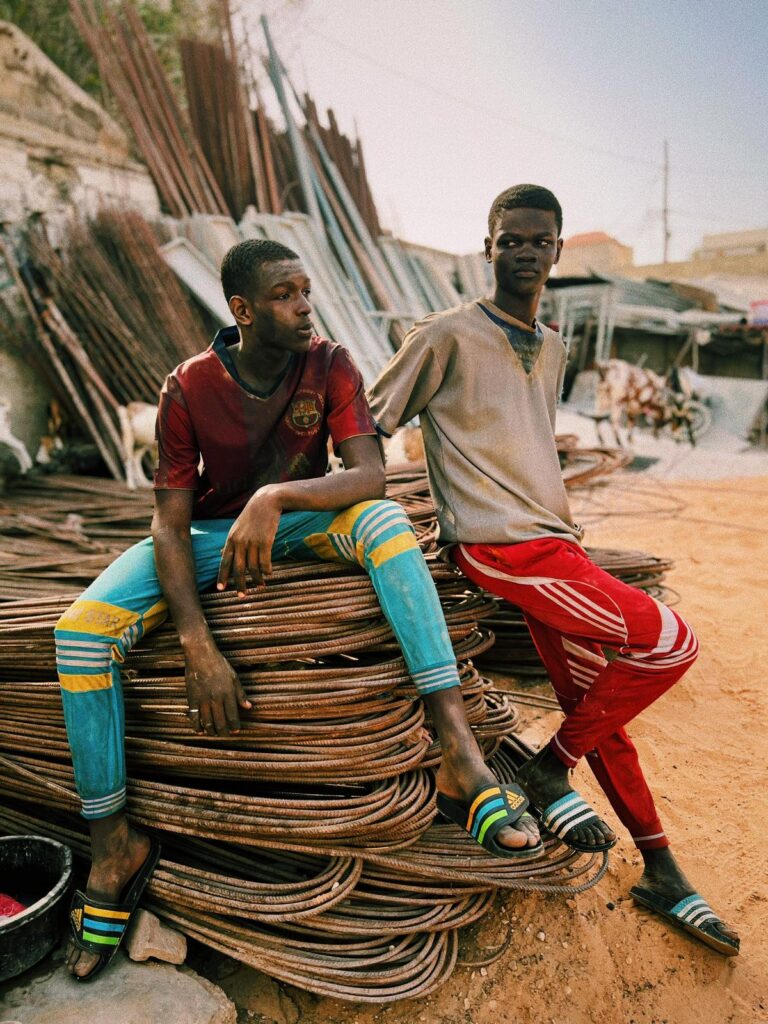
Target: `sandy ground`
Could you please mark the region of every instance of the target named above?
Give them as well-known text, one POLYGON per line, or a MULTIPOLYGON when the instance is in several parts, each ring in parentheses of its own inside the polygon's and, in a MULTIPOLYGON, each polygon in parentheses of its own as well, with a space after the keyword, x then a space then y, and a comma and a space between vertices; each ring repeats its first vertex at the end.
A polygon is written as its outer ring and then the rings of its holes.
MULTIPOLYGON (((763 677, 767 578, 768 468, 763 478, 669 483, 626 472, 592 493, 574 496, 575 515, 588 525, 587 544, 640 549, 676 560, 669 582, 682 596, 679 608, 697 629, 702 647, 700 659, 681 682, 630 726, 675 851, 694 884, 742 936, 741 956, 727 960, 672 929, 647 912, 635 909, 626 892, 640 874, 640 858, 624 833, 612 856, 609 873, 595 888, 571 900, 535 895, 509 895, 500 900, 497 914, 487 916, 463 955, 477 959, 477 948, 497 945, 511 926, 514 940, 502 958, 486 969, 458 968, 447 984, 430 998, 377 1008, 322 999, 277 984, 252 970, 221 963, 211 975, 241 1007, 240 1021, 286 1024, 506 1024, 754 1024, 768 1020, 768 888, 764 837, 768 806, 764 788, 768 749, 768 688, 763 677)), ((613 823, 609 808, 586 768, 577 769, 577 785, 613 823)), ((529 735, 536 739, 547 737, 559 719, 551 714, 528 722, 529 735)))

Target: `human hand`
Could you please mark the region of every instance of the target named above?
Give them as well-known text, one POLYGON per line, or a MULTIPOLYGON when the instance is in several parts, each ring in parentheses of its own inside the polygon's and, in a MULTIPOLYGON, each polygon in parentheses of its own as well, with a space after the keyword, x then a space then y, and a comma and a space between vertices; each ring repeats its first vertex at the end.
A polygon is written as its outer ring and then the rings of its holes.
POLYGON ((238 732, 241 726, 239 708, 250 710, 252 706, 234 669, 223 655, 213 646, 203 651, 187 654, 185 676, 189 706, 190 723, 197 732, 204 732, 208 735, 227 735, 231 732, 238 732))
POLYGON ((265 585, 264 577, 272 573, 271 554, 282 510, 277 486, 268 484, 253 495, 231 528, 222 553, 217 583, 217 590, 226 590, 231 575, 238 597, 246 597, 246 570, 257 587, 265 585))

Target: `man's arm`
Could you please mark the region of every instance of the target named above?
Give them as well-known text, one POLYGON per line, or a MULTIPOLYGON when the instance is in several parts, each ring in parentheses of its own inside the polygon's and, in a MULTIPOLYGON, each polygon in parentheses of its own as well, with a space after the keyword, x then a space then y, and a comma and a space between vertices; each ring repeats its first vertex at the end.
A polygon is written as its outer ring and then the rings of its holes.
POLYGON ((312 511, 326 511, 346 508, 361 501, 384 497, 386 477, 377 439, 372 435, 359 435, 340 442, 339 449, 345 468, 343 472, 317 478, 265 485, 252 496, 231 529, 223 551, 217 587, 224 591, 231 577, 239 597, 245 596, 247 572, 258 586, 264 584, 264 577, 272 572, 271 553, 282 512, 295 510, 312 511))
POLYGON ((218 649, 204 616, 198 592, 190 534, 190 528, 194 494, 192 490, 170 489, 155 491, 156 503, 152 526, 156 565, 160 584, 178 632, 184 654, 187 691, 193 726, 210 735, 220 734, 225 735, 240 728, 239 708, 250 709, 251 705, 234 670, 218 649))
POLYGON ((405 424, 424 411, 442 383, 444 375, 442 361, 450 347, 450 335, 441 333, 441 321, 435 322, 436 315, 432 314, 411 328, 399 350, 388 363, 367 395, 372 415, 382 433, 390 437, 398 427, 405 424))

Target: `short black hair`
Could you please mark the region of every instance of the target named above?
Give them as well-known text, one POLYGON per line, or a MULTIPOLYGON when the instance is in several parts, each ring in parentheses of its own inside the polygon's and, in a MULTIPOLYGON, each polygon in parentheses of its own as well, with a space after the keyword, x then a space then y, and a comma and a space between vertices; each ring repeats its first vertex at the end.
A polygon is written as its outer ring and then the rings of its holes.
POLYGON ((492 204, 489 212, 488 225, 489 234, 493 236, 497 221, 505 210, 517 208, 530 208, 554 212, 556 220, 558 236, 561 234, 563 221, 562 210, 559 202, 553 193, 545 187, 531 184, 519 184, 507 189, 498 195, 492 204))
POLYGON ((293 250, 278 242, 266 239, 249 239, 232 246, 223 258, 220 271, 223 290, 227 303, 233 295, 246 295, 256 286, 260 269, 265 263, 298 260, 299 256, 293 250))

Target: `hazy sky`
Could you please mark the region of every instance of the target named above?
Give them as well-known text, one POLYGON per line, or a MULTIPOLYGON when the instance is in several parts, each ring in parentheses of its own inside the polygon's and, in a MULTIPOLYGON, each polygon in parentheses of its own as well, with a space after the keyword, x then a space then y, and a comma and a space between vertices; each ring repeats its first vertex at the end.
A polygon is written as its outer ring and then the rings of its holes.
POLYGON ((289 1, 275 16, 280 49, 298 88, 309 88, 322 110, 332 105, 345 131, 359 125, 374 194, 384 223, 409 240, 461 252, 481 247, 489 201, 511 183, 530 181, 547 185, 559 196, 565 212, 564 235, 603 229, 634 247, 637 263, 661 260, 662 140, 670 140, 671 258, 684 259, 706 233, 768 225, 768 0, 396 0, 303 0, 300 15, 289 1))

